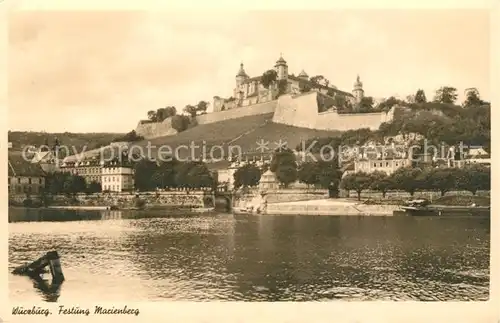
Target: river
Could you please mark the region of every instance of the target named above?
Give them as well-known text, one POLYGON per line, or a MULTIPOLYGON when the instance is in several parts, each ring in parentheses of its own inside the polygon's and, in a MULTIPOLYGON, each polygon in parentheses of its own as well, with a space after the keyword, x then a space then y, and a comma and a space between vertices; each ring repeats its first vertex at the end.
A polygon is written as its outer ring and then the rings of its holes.
POLYGON ((218 300, 279 301, 370 300, 420 300, 425 301, 472 300, 488 300, 489 294, 490 218, 472 217, 394 217, 233 215, 229 214, 165 216, 159 213, 112 211, 71 211, 53 210, 41 217, 36 210, 11 212, 9 227, 9 271, 19 265, 36 259, 51 250, 58 250, 66 280, 61 286, 50 286, 50 274, 45 275, 46 281, 32 282, 29 277, 9 275, 9 294, 11 301, 51 301, 76 303, 92 299, 98 301, 146 301, 179 300, 203 301, 218 300))

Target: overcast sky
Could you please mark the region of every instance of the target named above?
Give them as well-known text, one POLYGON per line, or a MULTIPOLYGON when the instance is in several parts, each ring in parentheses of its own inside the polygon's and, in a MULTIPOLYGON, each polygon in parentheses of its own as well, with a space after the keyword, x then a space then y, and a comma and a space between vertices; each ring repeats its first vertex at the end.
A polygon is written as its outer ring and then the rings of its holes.
POLYGON ((185 105, 204 100, 211 102, 214 95, 229 97, 235 84, 234 77, 242 61, 249 76, 256 76, 273 66, 282 51, 290 72, 297 74, 303 69, 310 75, 322 74, 341 90, 350 91, 358 73, 364 83, 365 95, 378 98, 394 95, 405 97, 421 87, 430 99, 436 89, 444 85, 457 87, 462 101, 464 89, 476 86, 484 99, 490 100, 489 75, 489 20, 488 11, 470 10, 387 10, 244 12, 172 12, 168 13, 92 12, 17 12, 9 17, 9 129, 55 132, 126 132, 132 130, 140 119, 145 119, 148 111, 174 104, 180 112, 185 105))

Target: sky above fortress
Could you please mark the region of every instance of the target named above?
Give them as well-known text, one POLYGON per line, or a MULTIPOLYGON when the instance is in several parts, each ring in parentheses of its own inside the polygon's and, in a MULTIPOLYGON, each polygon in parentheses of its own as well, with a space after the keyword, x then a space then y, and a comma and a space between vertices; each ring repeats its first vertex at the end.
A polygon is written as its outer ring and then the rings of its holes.
POLYGON ((247 75, 256 76, 273 67, 281 52, 288 63, 290 73, 298 74, 303 68, 310 76, 322 74, 341 90, 350 92, 358 73, 364 85, 365 95, 381 98, 397 95, 403 98, 420 88, 424 89, 429 100, 440 86, 447 85, 457 87, 461 102, 465 88, 476 87, 484 99, 490 100, 489 71, 489 13, 484 10, 387 10, 216 12, 205 11, 196 12, 42 12, 17 12, 10 15, 9 26, 8 121, 10 130, 61 132, 127 132, 135 128, 139 119, 145 119, 148 112, 172 104, 180 111, 185 105, 204 100, 211 102, 214 95, 225 97, 231 96, 240 62, 244 62, 247 75))

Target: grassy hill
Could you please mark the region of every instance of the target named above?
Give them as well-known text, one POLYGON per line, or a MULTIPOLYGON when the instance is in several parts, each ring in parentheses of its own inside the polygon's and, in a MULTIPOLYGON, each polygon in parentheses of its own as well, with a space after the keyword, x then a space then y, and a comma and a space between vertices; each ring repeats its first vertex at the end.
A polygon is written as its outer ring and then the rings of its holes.
MULTIPOLYGON (((250 156, 255 155, 259 155, 257 141, 263 140, 269 142, 269 148, 273 149, 276 148, 275 142, 279 141, 286 142, 288 147, 294 148, 300 142, 311 138, 333 136, 337 136, 341 133, 337 131, 325 131, 302 128, 272 123, 273 112, 261 115, 250 116, 208 124, 200 125, 173 136, 168 136, 156 138, 150 140, 134 143, 141 146, 144 153, 148 153, 146 149, 149 141, 151 145, 152 157, 156 157, 158 152, 158 148, 163 145, 168 146, 172 151, 183 145, 188 147, 192 144, 196 145, 194 157, 199 158, 202 154, 204 145, 207 157, 211 148, 215 146, 222 147, 224 152, 224 156, 228 157, 228 147, 240 147, 242 153, 250 156)), ((191 155, 190 149, 186 148, 178 149, 178 157, 184 159, 191 155)), ((220 148, 214 149, 212 157, 219 158, 222 153, 220 148)), ((237 153, 237 149, 233 149, 233 155, 237 153)), ((167 152, 167 149, 162 149, 163 154, 167 152)))
POLYGON ((87 145, 87 150, 93 149, 107 145, 116 138, 125 135, 120 133, 70 133, 68 132, 62 133, 30 132, 18 131, 8 131, 8 141, 12 143, 13 150, 21 150, 26 146, 34 145, 38 147, 45 144, 46 140, 48 140, 49 145, 53 145, 56 137, 59 141, 60 145, 63 145, 76 148, 78 152, 82 151, 83 147, 87 145))

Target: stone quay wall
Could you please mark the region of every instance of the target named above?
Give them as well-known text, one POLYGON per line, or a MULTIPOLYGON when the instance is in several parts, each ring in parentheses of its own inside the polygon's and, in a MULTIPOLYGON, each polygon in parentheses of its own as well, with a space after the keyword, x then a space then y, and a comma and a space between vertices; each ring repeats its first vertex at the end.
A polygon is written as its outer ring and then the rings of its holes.
POLYGON ((373 205, 351 204, 341 205, 343 204, 332 204, 330 205, 326 204, 314 205, 303 203, 305 204, 294 204, 281 203, 277 204, 267 204, 266 214, 277 215, 327 215, 350 216, 392 216, 394 211, 399 209, 399 207, 394 205, 373 205))
MULTIPOLYGON (((390 200, 408 200, 412 198, 409 193, 402 191, 388 191, 386 195, 385 199, 390 200)), ((440 192, 434 191, 418 191, 414 193, 413 198, 425 198, 431 201, 441 198, 440 192)), ((381 192, 368 190, 361 192, 361 200, 371 199, 384 200, 381 192)), ((445 194, 445 196, 472 196, 472 193, 467 191, 450 191, 445 194)), ((357 198, 357 193, 353 191, 348 192, 344 190, 341 190, 339 196, 344 197, 357 198)), ((479 191, 475 194, 478 196, 490 197, 490 191, 479 191)))
MULTIPOLYGON (((195 208, 213 206, 214 202, 214 197, 211 191, 164 191, 160 192, 121 193, 115 192, 107 193, 85 194, 81 193, 77 194, 73 197, 64 195, 56 195, 52 196, 52 201, 50 205, 57 206, 113 206, 119 208, 132 208, 136 207, 136 201, 139 199, 144 201, 146 207, 165 206, 195 208)), ((26 195, 20 195, 16 196, 10 196, 9 199, 20 204, 26 199, 26 195)), ((35 202, 40 202, 38 197, 32 196, 31 199, 35 202)))

